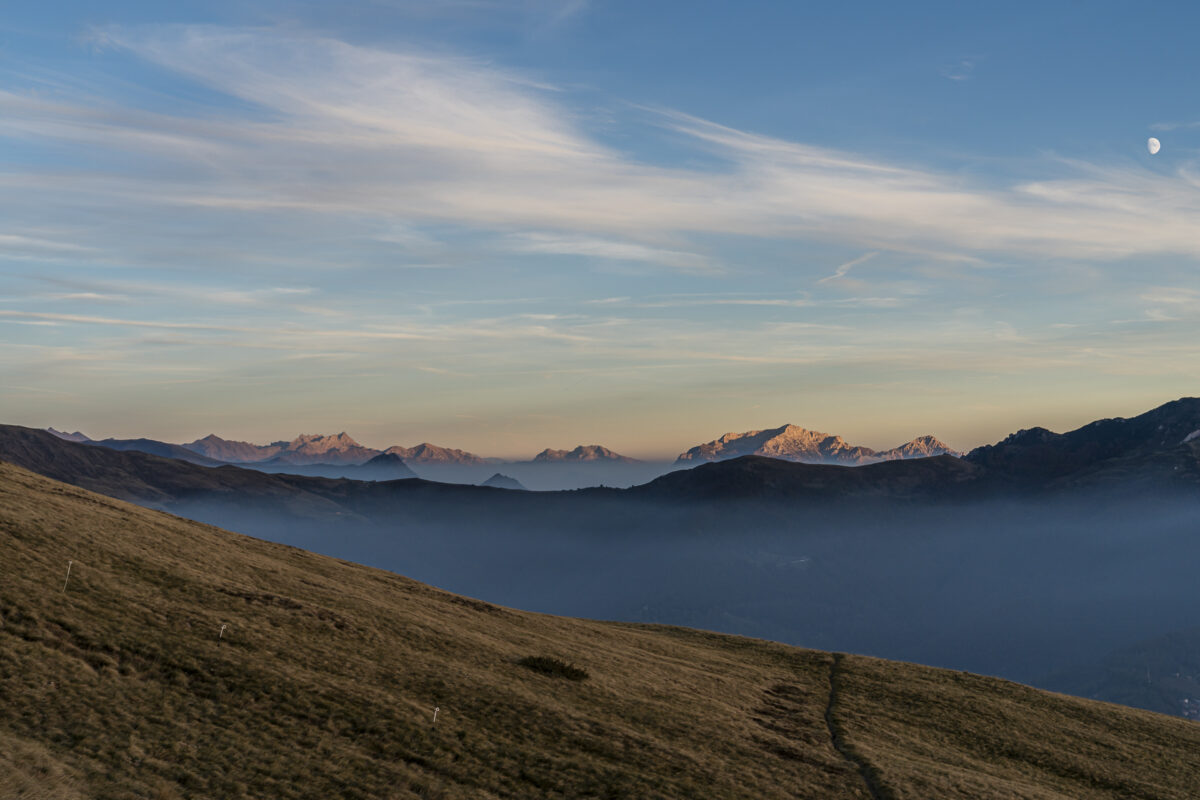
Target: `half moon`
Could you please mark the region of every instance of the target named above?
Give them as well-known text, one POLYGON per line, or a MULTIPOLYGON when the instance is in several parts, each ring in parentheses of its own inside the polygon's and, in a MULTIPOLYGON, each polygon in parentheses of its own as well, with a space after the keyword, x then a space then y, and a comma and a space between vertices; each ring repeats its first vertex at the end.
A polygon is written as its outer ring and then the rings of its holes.
POLYGON ((1147 140, 1147 146, 1148 152, 1152 155, 1157 154, 1161 148, 1161 142, 1156 138, 1152 137, 1147 140))

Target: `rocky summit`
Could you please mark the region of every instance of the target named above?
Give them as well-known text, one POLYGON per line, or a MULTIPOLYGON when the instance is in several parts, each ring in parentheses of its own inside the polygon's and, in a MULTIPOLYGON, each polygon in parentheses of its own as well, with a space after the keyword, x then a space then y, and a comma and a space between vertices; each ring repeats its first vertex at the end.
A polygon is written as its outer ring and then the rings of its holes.
POLYGON ((749 455, 756 455, 803 463, 822 464, 859 465, 884 461, 945 455, 961 455, 932 436, 923 436, 886 451, 878 451, 846 442, 842 437, 787 424, 778 428, 726 434, 715 440, 692 448, 677 457, 675 464, 692 464, 726 460, 749 455))

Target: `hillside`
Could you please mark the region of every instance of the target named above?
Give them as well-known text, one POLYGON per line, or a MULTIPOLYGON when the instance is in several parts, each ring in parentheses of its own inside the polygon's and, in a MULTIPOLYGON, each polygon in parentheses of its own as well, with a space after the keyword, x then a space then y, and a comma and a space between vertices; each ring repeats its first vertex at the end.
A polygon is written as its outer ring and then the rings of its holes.
MULTIPOLYGON (((102 440, 89 440, 81 443, 119 451, 134 451, 187 462, 203 466, 221 466, 224 462, 216 460, 195 452, 183 446, 145 438, 122 440, 110 438, 102 440)), ((66 441, 79 441, 65 437, 58 436, 66 441)))
MULTIPOLYGON (((218 505, 284 518, 342 522, 354 519, 363 511, 380 509, 389 514, 420 494, 433 494, 437 501, 488 494, 477 487, 438 484, 417 479, 395 480, 383 485, 363 481, 269 472, 230 465, 210 468, 132 450, 124 451, 63 441, 46 432, 14 426, 0 426, 0 459, 49 477, 125 500, 178 513, 218 505)), ((398 470, 411 474, 398 458, 387 456, 379 469, 393 478, 398 470)), ((379 477, 365 466, 348 465, 344 470, 372 478, 379 477)), ((306 465, 293 465, 291 472, 303 471, 306 465)))
MULTIPOLYGON (((1044 483, 1085 477, 1103 483, 1110 468, 1115 476, 1147 465, 1154 469, 1154 461, 1168 453, 1189 462, 1189 455, 1200 450, 1200 398, 1180 398, 1129 419, 1115 418, 1098 420, 1066 433, 1057 433, 1038 427, 1018 431, 996 444, 976 448, 965 456, 966 460, 999 474, 1005 474, 1026 483, 1044 483)), ((1169 472, 1180 464, 1172 463, 1169 472)))
POLYGON ((71 487, 0 463, 0 796, 59 798, 597 797, 694 798, 1191 798, 1200 765, 1200 728, 1184 720, 1041 692, 994 679, 683 629, 594 622, 525 613, 449 594, 393 574, 222 531, 71 487), (557 658, 587 672, 581 680, 544 672, 521 664, 530 657, 557 658))

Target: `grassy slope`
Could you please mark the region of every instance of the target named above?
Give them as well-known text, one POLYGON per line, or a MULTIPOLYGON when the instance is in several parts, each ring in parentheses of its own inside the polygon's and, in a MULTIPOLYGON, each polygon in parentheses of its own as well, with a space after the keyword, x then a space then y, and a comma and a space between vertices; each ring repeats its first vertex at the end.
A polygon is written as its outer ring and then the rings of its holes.
POLYGON ((1149 713, 1042 693, 1003 681, 687 630, 584 621, 518 612, 448 594, 399 576, 237 535, 103 497, 0 463, 0 797, 48 798, 219 797, 601 797, 1190 798, 1200 771, 1200 725, 1149 713), (555 656, 586 668, 591 676, 579 683, 539 674, 516 663, 529 654, 555 656), (75 561, 68 591, 61 588, 68 559, 75 561))

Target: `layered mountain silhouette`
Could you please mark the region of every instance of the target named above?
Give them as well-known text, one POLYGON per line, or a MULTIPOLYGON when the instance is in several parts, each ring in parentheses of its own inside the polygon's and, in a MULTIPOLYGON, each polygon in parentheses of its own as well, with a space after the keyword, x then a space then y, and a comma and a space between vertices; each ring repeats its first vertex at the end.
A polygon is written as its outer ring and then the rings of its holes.
POLYGON ((1071 485, 1153 480, 1184 484, 1196 478, 1196 454, 1200 449, 1200 398, 1182 398, 1130 419, 1116 418, 1099 420, 1067 433, 1055 433, 1044 428, 1035 428, 1018 431, 996 444, 977 448, 966 455, 966 461, 1025 485, 1071 485))
POLYGON ((516 479, 500 473, 496 473, 480 484, 482 486, 505 489, 526 491, 526 487, 516 479))
POLYGON ((493 461, 465 451, 424 443, 412 447, 394 446, 381 450, 362 446, 344 432, 335 436, 315 435, 301 435, 290 441, 261 445, 223 439, 213 434, 184 445, 187 449, 213 459, 236 464, 269 463, 292 464, 364 464, 380 454, 395 455, 408 464, 435 464, 482 465, 493 461))
POLYGON ((556 450, 547 448, 539 453, 531 460, 535 463, 588 462, 603 462, 633 464, 643 463, 638 460, 618 454, 600 445, 581 446, 568 450, 556 450))
MULTIPOLYGON (((881 501, 934 502, 981 498, 1015 492, 1052 493, 1101 489, 1118 492, 1198 490, 1200 481, 1200 398, 1182 398, 1131 419, 1103 419, 1061 435, 1041 428, 1019 431, 998 443, 973 450, 962 459, 949 454, 881 460, 858 467, 806 463, 778 456, 821 452, 853 458, 856 448, 838 446, 842 440, 787 426, 751 436, 731 435, 720 448, 703 445, 695 456, 701 467, 673 472, 627 491, 632 496, 687 499, 731 497, 833 503, 855 498, 881 501), (717 458, 750 448, 776 454, 717 458)), ((89 479, 105 460, 96 444, 71 443, 46 432, 0 425, 0 458, 70 482, 89 479), (34 444, 40 456, 28 457, 34 444)), ((355 453, 365 449, 343 434, 337 437, 299 437, 296 459, 355 453)), ((134 486, 155 485, 155 466, 129 460, 135 453, 129 452, 120 469, 135 469, 134 486)), ((245 480, 250 486, 260 483, 240 470, 226 473, 223 482, 245 480)), ((941 443, 918 440, 913 452, 933 452, 941 443)), ((170 467, 157 466, 180 480, 178 461, 170 467)), ((196 473, 198 484, 207 485, 213 480, 204 473, 196 473)), ((576 448, 581 457, 606 449, 576 448)), ((115 447, 131 452, 147 445, 115 447)), ((281 463, 280 468, 297 468, 304 464, 281 463)), ((139 499, 126 488, 122 498, 139 499)), ((371 459, 380 453, 368 450, 371 459)))
POLYGON ((288 443, 279 442, 268 445, 257 445, 246 442, 225 440, 213 433, 205 437, 183 445, 182 446, 203 456, 228 463, 250 463, 268 460, 279 454, 288 443))
POLYGON ((119 451, 135 451, 168 458, 176 459, 203 466, 221 466, 223 462, 198 454, 183 446, 145 438, 129 439, 108 438, 101 440, 90 440, 80 443, 92 446, 96 446, 119 451))
POLYGON ((51 427, 46 430, 57 438, 75 442, 87 442, 92 441, 88 436, 78 431, 71 433, 59 431, 51 427))
MULTIPOLYGON (((646 481, 666 471, 665 464, 648 464, 616 453, 599 445, 580 446, 572 450, 545 450, 529 462, 479 456, 470 452, 425 442, 412 447, 392 446, 382 450, 362 446, 345 432, 334 436, 306 435, 265 445, 228 440, 212 434, 180 446, 149 439, 127 440, 108 439, 94 443, 120 450, 134 450, 209 466, 232 464, 267 472, 368 480, 384 480, 413 477, 467 484, 482 483, 496 465, 507 465, 509 471, 519 471, 521 480, 539 490, 572 489, 605 484, 629 486, 646 481), (369 464, 383 454, 389 456, 389 461, 369 464)), ((73 441, 75 437, 49 428, 51 434, 73 441)))
POLYGON ((673 472, 627 491, 634 495, 660 500, 685 502, 739 500, 800 502, 809 505, 837 504, 851 500, 878 503, 942 502, 981 499, 1003 490, 1004 485, 978 466, 952 456, 944 455, 926 458, 875 463, 857 467, 802 463, 760 456, 747 456, 704 464, 692 469, 673 472))
POLYGON ((923 436, 887 451, 879 451, 849 444, 842 437, 810 430, 789 424, 778 428, 737 433, 728 433, 715 440, 692 448, 677 457, 675 464, 684 465, 727 460, 744 456, 762 456, 796 462, 814 464, 860 465, 886 461, 960 454, 932 436, 923 436))
POLYGON ((384 454, 398 457, 407 463, 440 463, 483 464, 484 459, 464 451, 445 448, 426 443, 410 448, 396 446, 381 450, 362 446, 346 433, 334 435, 303 434, 290 441, 275 442, 269 445, 257 445, 246 442, 225 440, 213 434, 182 446, 210 458, 233 464, 296 465, 340 465, 355 464, 364 465, 372 459, 384 454))
POLYGON ((418 478, 417 474, 397 455, 389 453, 380 453, 364 463, 338 463, 318 462, 310 464, 285 462, 273 459, 266 462, 254 463, 243 465, 247 468, 269 473, 347 479, 361 481, 389 481, 401 479, 418 478))
POLYGON ((274 457, 265 463, 272 464, 306 465, 323 464, 339 465, 352 464, 362 464, 379 455, 380 451, 360 445, 346 433, 342 432, 336 435, 302 435, 293 440, 274 457))
POLYGON ((393 446, 386 449, 385 453, 397 455, 410 464, 468 465, 472 466, 483 465, 494 461, 460 449, 446 448, 428 443, 422 443, 413 447, 393 446))

